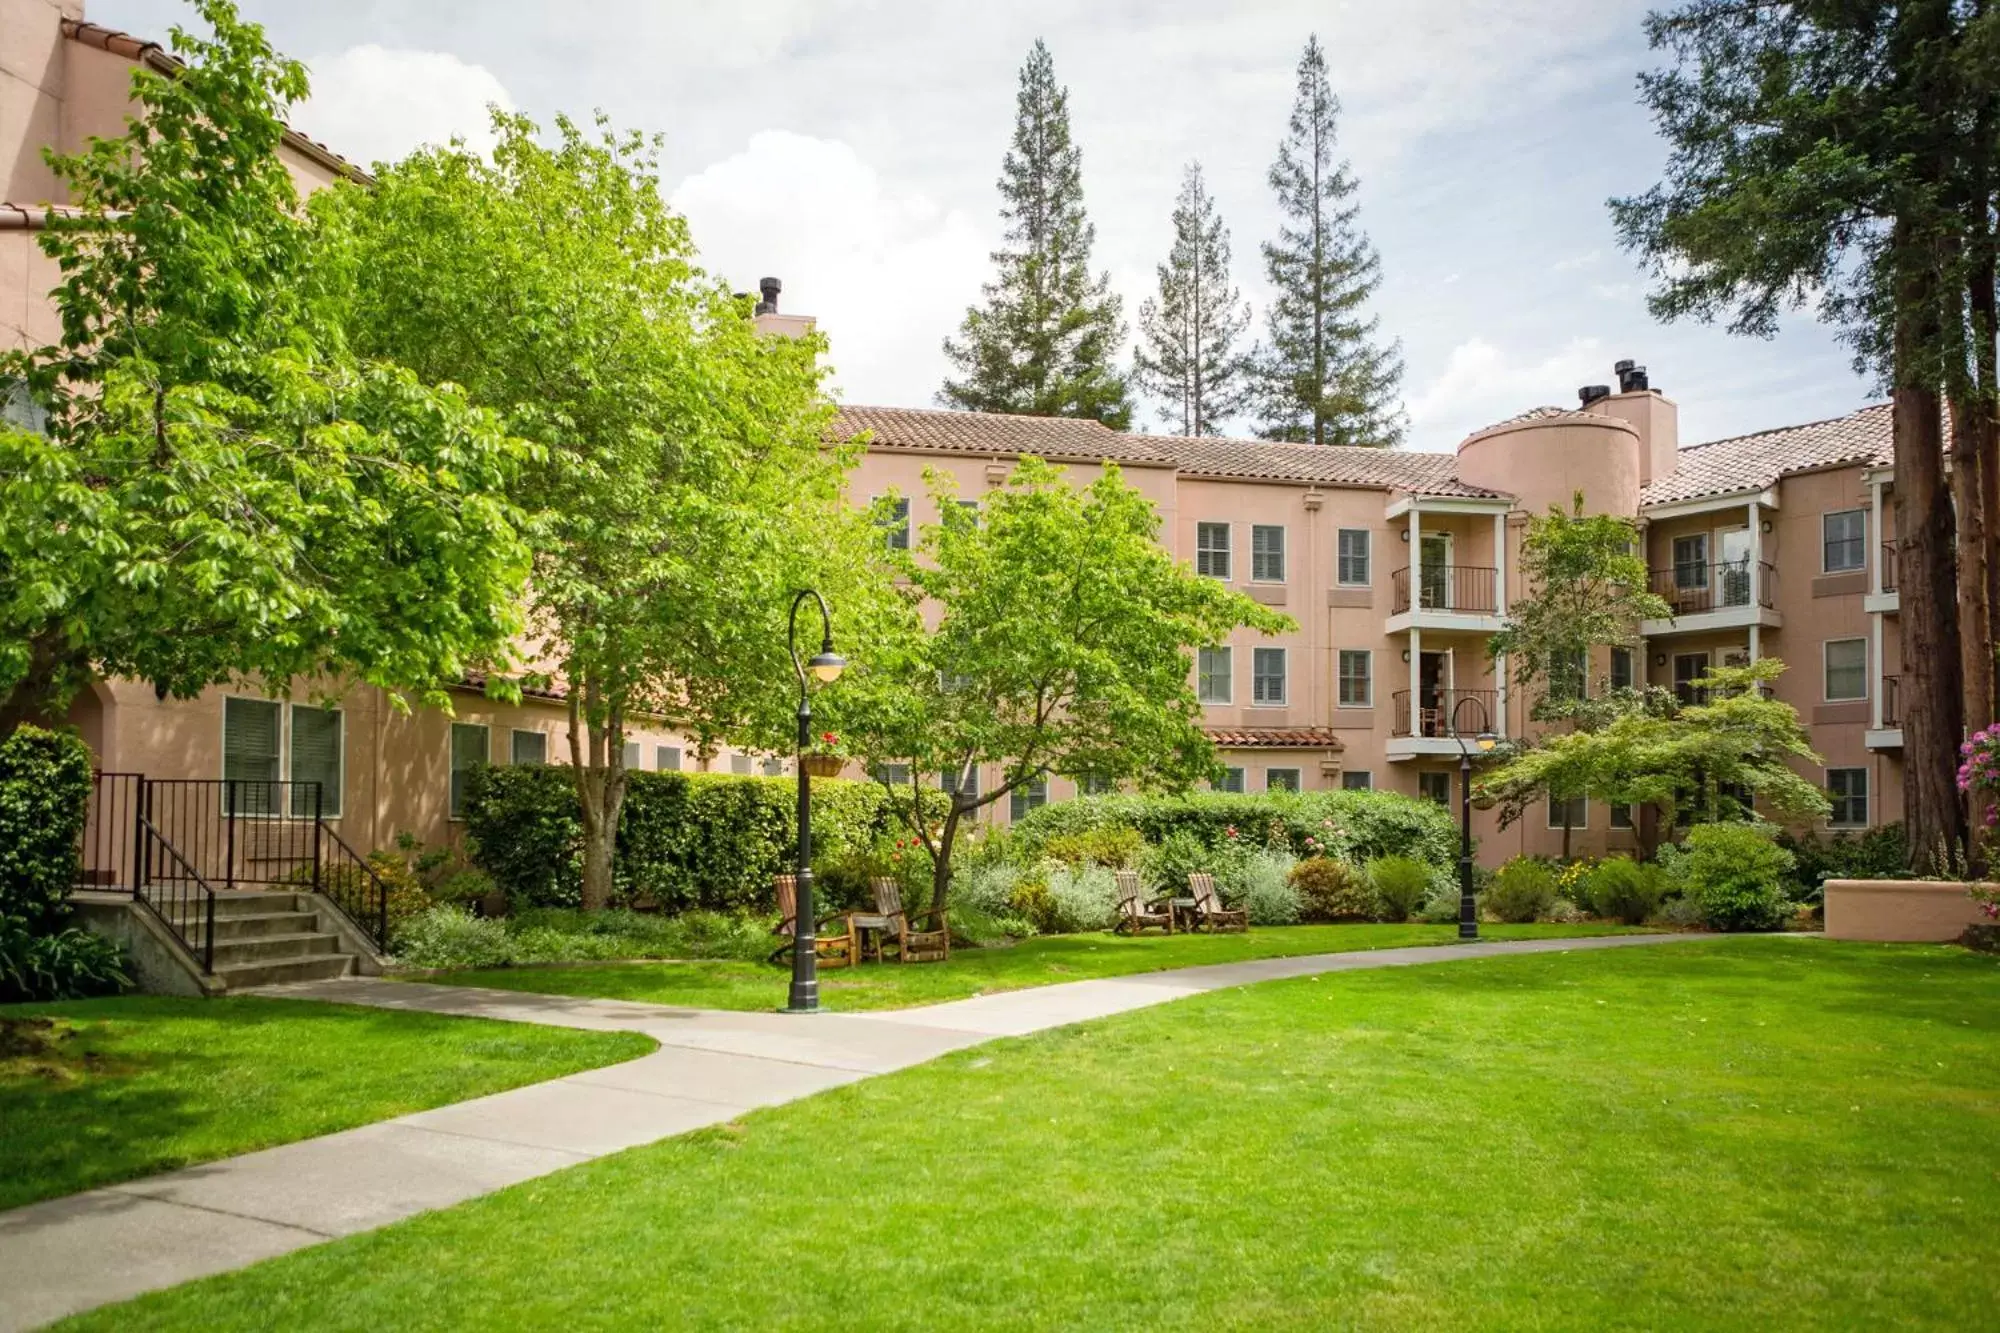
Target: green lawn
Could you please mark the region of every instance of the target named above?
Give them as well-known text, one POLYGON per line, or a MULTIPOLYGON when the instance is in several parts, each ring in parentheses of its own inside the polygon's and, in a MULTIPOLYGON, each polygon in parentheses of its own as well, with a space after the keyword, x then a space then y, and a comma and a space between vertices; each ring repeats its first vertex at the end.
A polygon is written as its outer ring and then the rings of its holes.
POLYGON ((42 1052, 0 1056, 0 1209, 302 1139, 635 1057, 655 1047, 651 1038, 286 1000, 133 996, 55 1004, 0 1006, 0 1018, 56 1018, 55 1040, 42 1052))
MULTIPOLYGON (((1455 942, 1456 925, 1357 924, 1257 928, 1245 933, 1126 937, 1103 933, 1040 937, 1006 948, 956 950, 948 964, 866 964, 857 968, 820 971, 822 1005, 829 1010, 876 1010, 908 1007, 1054 983, 1253 959, 1455 942)), ((775 1009, 786 1003, 789 973, 787 968, 740 960, 483 969, 414 978, 429 982, 726 1009, 775 1009)), ((1551 938, 1623 933, 1636 929, 1594 923, 1586 925, 1482 925, 1482 936, 1489 939, 1551 938)))
POLYGON ((1991 1328, 2000 1306, 1991 1221, 2000 1214, 2000 961, 1940 947, 1842 945, 1813 938, 1755 937, 1473 961, 1262 984, 972 1050, 518 1186, 493 1196, 82 1317, 76 1327, 115 1330, 514 1328, 889 1329, 1991 1328))

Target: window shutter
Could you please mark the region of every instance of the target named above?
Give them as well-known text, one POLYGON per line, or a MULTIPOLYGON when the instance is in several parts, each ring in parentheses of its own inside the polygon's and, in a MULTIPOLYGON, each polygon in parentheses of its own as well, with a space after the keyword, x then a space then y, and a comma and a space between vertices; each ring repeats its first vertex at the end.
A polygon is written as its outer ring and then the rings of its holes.
POLYGON ((291 797, 293 816, 310 819, 316 812, 329 818, 341 815, 342 777, 342 714, 339 710, 293 705, 291 711, 292 742, 291 747, 290 780, 295 784, 319 783, 318 804, 316 808, 313 787, 294 784, 291 797))
POLYGON ((224 709, 224 741, 223 778, 241 785, 228 789, 234 812, 253 814, 270 814, 275 805, 273 784, 279 779, 280 734, 280 706, 276 701, 226 698, 224 709))

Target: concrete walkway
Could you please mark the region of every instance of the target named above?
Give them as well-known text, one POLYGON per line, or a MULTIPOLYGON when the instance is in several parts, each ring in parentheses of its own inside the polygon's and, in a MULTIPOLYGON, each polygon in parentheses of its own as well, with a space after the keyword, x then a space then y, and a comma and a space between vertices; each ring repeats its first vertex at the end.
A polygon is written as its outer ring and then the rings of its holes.
POLYGON ((900 1011, 796 1017, 352 978, 268 988, 258 994, 592 1029, 638 1030, 657 1039, 661 1049, 631 1061, 284 1146, 0 1213, 0 1333, 29 1328, 70 1314, 444 1207, 607 1154, 709 1125, 1000 1037, 1026 1034, 1233 986, 1288 977, 1517 954, 1642 946, 1688 937, 1673 934, 1416 947, 1271 959, 1052 985, 900 1011))

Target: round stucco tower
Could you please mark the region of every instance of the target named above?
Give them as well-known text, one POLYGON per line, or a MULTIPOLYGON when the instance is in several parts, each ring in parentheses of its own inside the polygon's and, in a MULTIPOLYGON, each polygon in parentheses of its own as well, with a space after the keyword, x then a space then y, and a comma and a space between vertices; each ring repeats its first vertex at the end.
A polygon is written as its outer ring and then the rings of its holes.
POLYGON ((1601 413, 1543 407, 1475 432, 1457 447, 1457 475, 1463 482, 1516 496, 1522 509, 1539 514, 1555 504, 1568 512, 1574 493, 1583 492, 1586 512, 1630 515, 1638 512, 1641 481, 1641 437, 1636 427, 1621 419, 1601 413))

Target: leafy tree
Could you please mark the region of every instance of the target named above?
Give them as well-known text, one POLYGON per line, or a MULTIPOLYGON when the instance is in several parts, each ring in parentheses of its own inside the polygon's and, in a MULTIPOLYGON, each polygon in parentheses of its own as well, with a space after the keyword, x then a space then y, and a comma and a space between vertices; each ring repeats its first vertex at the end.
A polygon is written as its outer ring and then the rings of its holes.
POLYGON ((1215 435, 1218 424, 1238 414, 1246 406, 1247 364, 1234 345, 1249 323, 1249 311, 1229 278, 1230 234, 1218 215, 1197 163, 1188 165, 1172 217, 1175 237, 1167 262, 1158 266, 1159 295, 1141 303, 1139 320, 1142 342, 1135 350, 1135 377, 1143 388, 1167 402, 1160 417, 1185 436, 1215 435))
POLYGON ((1268 280, 1276 292, 1266 315, 1268 340, 1257 356, 1263 437, 1320 444, 1393 445, 1402 441, 1406 425, 1397 393, 1403 373, 1400 345, 1378 343, 1379 317, 1365 316, 1364 308, 1380 282, 1379 257, 1358 224, 1357 183, 1346 162, 1335 158, 1340 104, 1329 83, 1322 49, 1313 35, 1297 66, 1297 92, 1287 131, 1267 178, 1284 217, 1277 240, 1262 246, 1268 280))
POLYGON ((1620 515, 1585 515, 1583 495, 1576 493, 1569 513, 1554 505, 1546 515, 1531 517, 1522 539, 1518 566, 1528 592, 1510 600, 1505 627, 1488 641, 1488 655, 1507 664, 1522 689, 1541 688, 1529 715, 1537 720, 1586 719, 1588 707, 1586 673, 1590 650, 1600 646, 1634 646, 1641 620, 1671 618, 1671 605, 1650 591, 1637 523, 1620 515))
POLYGON ((622 751, 628 723, 645 715, 712 745, 715 737, 786 746, 794 686, 784 621, 794 587, 819 585, 843 614, 843 631, 865 642, 871 595, 887 600, 879 538, 843 500, 844 473, 855 454, 821 448, 831 411, 816 363, 822 340, 758 337, 744 305, 698 269, 686 224, 662 203, 653 144, 636 134, 589 133, 565 119, 547 144, 525 118, 495 114, 497 142, 489 161, 459 145, 421 152, 382 173, 378 189, 330 199, 321 211, 347 244, 329 299, 345 311, 354 345, 458 384, 539 447, 539 463, 519 478, 518 500, 539 514, 528 606, 540 675, 564 690, 584 832, 583 906, 595 909, 609 900, 616 833, 628 782, 622 751))
POLYGON ((1672 148, 1664 183, 1610 205, 1626 245, 1645 257, 1659 282, 1650 304, 1664 318, 1726 319, 1734 332, 1771 337, 1784 310, 1812 306, 1854 345, 1858 367, 1875 372, 1892 390, 1905 669, 1905 799, 1913 859, 1920 864, 1963 836, 1964 821, 1951 776, 1965 716, 1992 716, 1992 625, 1976 608, 2000 590, 1985 560, 1994 491, 1994 221, 1996 99, 2000 97, 2000 12, 1984 0, 1691 0, 1647 19, 1652 44, 1672 51, 1675 64, 1640 77, 1641 94, 1672 148), (1966 522, 1956 535, 1970 588, 1955 592, 1953 503, 1943 475, 1942 399, 1950 396, 1960 425, 1958 479, 1966 522))
POLYGON ((1823 819, 1830 809, 1823 790, 1794 771, 1788 761, 1818 765, 1805 728, 1791 706, 1771 696, 1767 686, 1786 669, 1781 661, 1766 657, 1747 667, 1716 667, 1698 682, 1701 702, 1682 705, 1669 691, 1620 692, 1606 709, 1611 714, 1592 729, 1557 733, 1511 745, 1500 763, 1475 782, 1476 800, 1499 810, 1503 829, 1552 793, 1664 812, 1670 826, 1681 811, 1690 823, 1750 817, 1758 807, 1783 820, 1823 819))
POLYGON ((1096 419, 1123 431, 1131 421, 1128 387, 1113 363, 1124 334, 1119 297, 1110 290, 1108 272, 1091 275, 1091 252, 1096 233, 1084 210, 1080 150, 1071 139, 1067 88, 1056 84, 1050 52, 1038 38, 1021 72, 1016 125, 999 182, 1007 246, 991 254, 998 273, 984 288, 984 304, 969 308, 957 339, 946 339, 944 349, 960 376, 946 381, 938 396, 944 406, 976 411, 1096 419))
POLYGON ((1088 488, 1071 487, 1060 470, 1029 456, 975 516, 954 503, 948 479, 931 476, 943 521, 925 528, 906 570, 909 586, 902 632, 877 650, 873 668, 841 683, 837 725, 880 776, 889 764, 904 764, 912 787, 943 774, 954 793, 941 826, 909 821, 934 863, 932 906, 945 906, 954 842, 965 820, 1024 785, 1057 774, 1172 788, 1220 774, 1189 677, 1195 647, 1223 642, 1239 626, 1272 633, 1295 628, 1289 619, 1175 562, 1158 543, 1159 516, 1112 464, 1088 488), (970 788, 980 766, 998 764, 1002 779, 983 791, 970 788))
POLYGON ((320 320, 309 290, 322 239, 304 217, 279 153, 283 107, 307 94, 306 75, 222 0, 200 0, 209 37, 176 28, 171 42, 186 68, 170 75, 140 65, 131 81, 136 110, 123 135, 50 160, 76 209, 52 218, 39 244, 60 266, 58 342, 0 356, 0 390, 12 383, 17 407, 0 431, 0 733, 33 718, 60 717, 71 695, 94 675, 135 677, 181 697, 230 679, 344 675, 450 707, 445 690, 474 665, 505 660, 529 555, 505 489, 527 450, 456 389, 435 387, 401 367, 353 356, 320 320))

